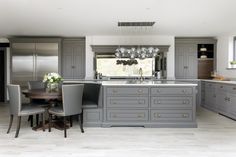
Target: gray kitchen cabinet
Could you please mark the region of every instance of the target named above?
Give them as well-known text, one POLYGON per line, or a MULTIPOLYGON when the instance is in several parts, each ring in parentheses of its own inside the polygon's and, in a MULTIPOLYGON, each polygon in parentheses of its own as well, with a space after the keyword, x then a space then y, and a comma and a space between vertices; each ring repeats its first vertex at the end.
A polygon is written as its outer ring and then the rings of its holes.
POLYGON ((106 85, 103 90, 104 94, 104 108, 103 113, 104 117, 102 127, 121 126, 133 126, 156 127, 197 127, 196 118, 196 86, 137 86, 118 86, 106 85))
POLYGON ((205 86, 205 107, 211 110, 215 111, 217 110, 216 101, 216 85, 213 83, 206 83, 205 86))
MULTIPOLYGON (((212 56, 216 56, 216 45, 217 41, 215 38, 209 37, 176 37, 175 40, 175 77, 178 79, 195 79, 201 77, 201 76, 197 74, 201 74, 207 70, 205 69, 200 69, 201 71, 197 68, 202 66, 197 66, 203 61, 198 60, 200 56, 198 56, 199 50, 199 46, 201 46, 209 44, 213 45, 214 49, 214 55, 212 56)), ((216 57, 214 57, 214 69, 216 69, 216 57)), ((209 73, 209 68, 208 71, 209 73)))
POLYGON ((62 47, 63 45, 62 52, 62 75, 64 79, 80 79, 85 77, 85 39, 83 38, 79 39, 64 39, 63 42, 62 47))
POLYGON ((205 104, 202 106, 206 107, 206 108, 221 114, 231 118, 236 119, 236 85, 232 84, 233 85, 228 84, 224 84, 224 82, 214 83, 206 81, 202 81, 205 83, 205 104))
POLYGON ((102 109, 100 108, 94 108, 96 109, 90 108, 92 109, 84 109, 83 112, 83 116, 84 126, 89 127, 100 127, 102 122, 103 117, 102 113, 102 109))
POLYGON ((196 44, 176 44, 175 47, 175 75, 177 79, 196 79, 198 70, 197 67, 197 46, 196 44))

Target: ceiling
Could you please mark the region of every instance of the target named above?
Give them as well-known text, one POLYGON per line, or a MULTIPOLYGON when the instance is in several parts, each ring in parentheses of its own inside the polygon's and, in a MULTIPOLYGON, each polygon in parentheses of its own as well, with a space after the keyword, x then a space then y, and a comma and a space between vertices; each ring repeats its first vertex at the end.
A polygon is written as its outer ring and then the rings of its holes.
POLYGON ((0 0, 0 36, 4 37, 11 36, 36 36, 69 36, 106 35, 137 35, 135 34, 186 36, 207 36, 230 35, 236 35, 236 0, 0 0), (155 21, 156 23, 151 30, 123 29, 118 29, 117 24, 118 21, 155 21))

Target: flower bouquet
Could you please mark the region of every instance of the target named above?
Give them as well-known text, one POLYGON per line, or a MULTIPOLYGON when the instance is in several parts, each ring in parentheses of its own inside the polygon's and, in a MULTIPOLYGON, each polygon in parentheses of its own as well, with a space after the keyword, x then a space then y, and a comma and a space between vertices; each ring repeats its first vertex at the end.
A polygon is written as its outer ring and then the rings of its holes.
POLYGON ((57 73, 51 72, 53 73, 48 73, 44 75, 44 77, 43 82, 47 83, 47 87, 49 91, 49 92, 58 91, 59 86, 58 88, 60 82, 62 82, 62 80, 63 80, 61 76, 57 73))

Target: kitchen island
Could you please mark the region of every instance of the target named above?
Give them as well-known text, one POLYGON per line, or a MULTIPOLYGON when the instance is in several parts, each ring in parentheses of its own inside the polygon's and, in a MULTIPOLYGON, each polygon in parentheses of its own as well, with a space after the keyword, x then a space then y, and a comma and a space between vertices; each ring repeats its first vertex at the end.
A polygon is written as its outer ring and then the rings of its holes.
MULTIPOLYGON (((101 85, 100 95, 100 104, 97 109, 85 109, 84 113, 84 120, 85 125, 92 126, 110 127, 115 126, 131 126, 154 127, 191 127, 197 127, 196 118, 196 90, 197 84, 175 81, 155 81, 149 80, 145 81, 135 80, 122 80, 118 81, 88 81, 84 82, 85 83, 92 83, 101 85)), ((79 83, 84 83, 82 81, 79 83)))

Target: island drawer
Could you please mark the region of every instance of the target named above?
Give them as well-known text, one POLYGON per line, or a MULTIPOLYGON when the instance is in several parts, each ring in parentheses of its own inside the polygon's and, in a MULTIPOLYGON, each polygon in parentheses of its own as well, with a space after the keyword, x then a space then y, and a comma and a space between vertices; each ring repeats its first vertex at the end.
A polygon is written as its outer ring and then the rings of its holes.
POLYGON ((161 96, 163 97, 151 97, 151 107, 154 108, 192 108, 193 104, 193 102, 192 97, 167 97, 161 96))
POLYGON ((148 88, 140 87, 121 87, 123 88, 119 87, 108 87, 106 93, 107 91, 107 95, 125 95, 123 96, 130 95, 148 95, 148 88))
POLYGON ((110 121, 120 121, 124 122, 131 121, 148 121, 148 110, 116 110, 112 109, 114 110, 107 110, 107 120, 110 121))
POLYGON ((147 109, 148 105, 148 97, 107 97, 107 107, 112 108, 128 108, 139 107, 143 108, 146 107, 147 109))
POLYGON ((188 95, 193 94, 193 88, 189 87, 154 87, 156 88, 151 88, 151 95, 188 95))
POLYGON ((192 114, 192 110, 152 110, 151 113, 151 121, 155 121, 170 122, 175 122, 188 121, 192 121, 193 119, 192 114))

